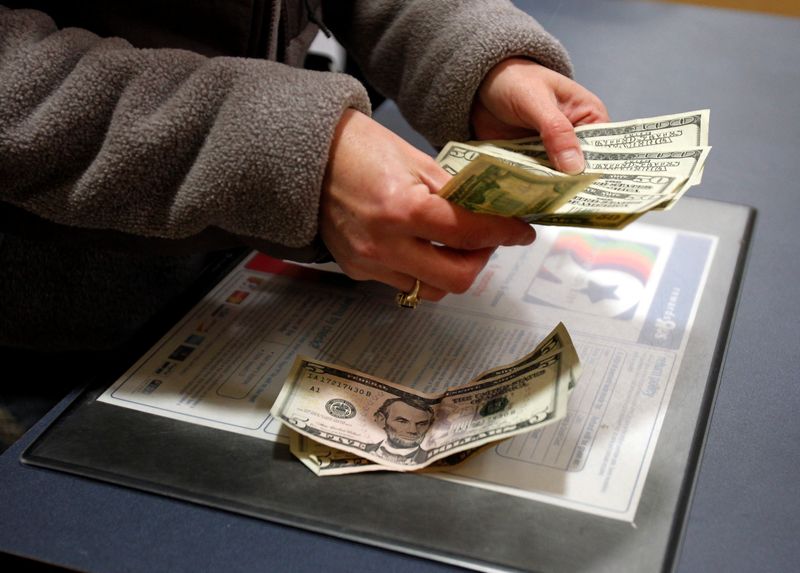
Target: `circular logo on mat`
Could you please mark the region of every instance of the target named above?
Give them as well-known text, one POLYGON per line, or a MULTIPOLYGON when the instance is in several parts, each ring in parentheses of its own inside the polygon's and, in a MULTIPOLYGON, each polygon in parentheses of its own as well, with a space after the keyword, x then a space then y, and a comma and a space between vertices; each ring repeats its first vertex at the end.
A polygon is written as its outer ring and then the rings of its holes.
POLYGON ((325 406, 327 412, 334 417, 345 419, 354 417, 356 414, 356 407, 350 402, 343 399, 332 399, 327 402, 325 406))

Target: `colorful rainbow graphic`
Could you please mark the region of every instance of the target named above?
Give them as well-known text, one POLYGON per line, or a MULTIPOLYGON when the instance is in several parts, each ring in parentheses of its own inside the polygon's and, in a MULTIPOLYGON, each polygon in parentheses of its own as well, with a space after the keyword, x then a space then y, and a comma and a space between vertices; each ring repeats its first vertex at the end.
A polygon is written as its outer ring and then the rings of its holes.
POLYGON ((618 270, 632 275, 639 279, 642 283, 646 284, 656 260, 658 252, 658 248, 654 246, 628 241, 571 232, 562 232, 551 249, 552 254, 568 253, 579 265, 588 270, 601 268, 618 270))
POLYGON ((572 231, 562 231, 556 239, 524 296, 525 300, 538 304, 566 309, 581 313, 629 320, 634 317, 658 257, 659 250, 657 246, 623 239, 572 231))

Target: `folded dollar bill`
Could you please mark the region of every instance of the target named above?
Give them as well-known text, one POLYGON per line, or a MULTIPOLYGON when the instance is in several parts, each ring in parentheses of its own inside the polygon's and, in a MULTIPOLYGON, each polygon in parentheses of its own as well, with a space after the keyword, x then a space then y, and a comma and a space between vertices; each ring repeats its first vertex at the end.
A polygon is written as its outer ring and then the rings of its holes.
POLYGON ((439 394, 428 394, 347 368, 303 357, 298 357, 271 410, 272 416, 302 436, 292 438, 292 449, 305 464, 321 476, 381 469, 400 471, 420 470, 436 463, 450 464, 464 456, 458 456, 495 441, 533 430, 561 419, 566 415, 567 399, 580 374, 580 362, 566 328, 560 323, 531 353, 512 364, 486 371, 467 384, 450 388, 439 394))
MULTIPOLYGON (((327 476, 360 473, 381 470, 392 470, 383 464, 374 462, 358 455, 346 451, 340 450, 308 438, 302 434, 290 430, 290 452, 307 467, 318 476, 327 476)), ((447 469, 459 463, 484 448, 478 447, 472 449, 459 452, 436 461, 417 471, 422 472, 432 472, 447 469)))

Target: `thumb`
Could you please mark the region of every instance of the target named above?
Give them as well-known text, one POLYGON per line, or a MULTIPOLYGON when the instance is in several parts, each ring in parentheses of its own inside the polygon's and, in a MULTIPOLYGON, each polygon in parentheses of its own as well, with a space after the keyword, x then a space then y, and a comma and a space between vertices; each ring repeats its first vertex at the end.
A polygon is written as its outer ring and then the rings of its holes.
POLYGON ((580 145, 571 122, 555 104, 539 106, 534 120, 538 125, 539 131, 548 156, 558 170, 570 174, 578 174, 584 171, 585 162, 580 145))

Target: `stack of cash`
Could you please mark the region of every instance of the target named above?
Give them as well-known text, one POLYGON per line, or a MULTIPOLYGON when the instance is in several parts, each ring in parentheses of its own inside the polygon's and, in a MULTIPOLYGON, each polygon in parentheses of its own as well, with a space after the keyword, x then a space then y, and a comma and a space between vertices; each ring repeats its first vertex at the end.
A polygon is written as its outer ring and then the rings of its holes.
POLYGON ((512 140, 449 142, 437 157, 439 164, 454 177, 439 193, 445 198, 473 211, 518 217, 530 223, 614 229, 621 229, 648 211, 670 209, 689 187, 700 183, 704 164, 710 150, 708 143, 709 109, 684 113, 623 122, 585 125, 575 129, 585 157, 586 167, 583 174, 572 177, 556 171, 548 160, 542 141, 537 137, 512 140))
POLYGON ((514 363, 484 372, 467 384, 450 388, 436 395, 423 393, 352 369, 302 357, 298 357, 271 410, 272 415, 292 430, 290 450, 308 467, 319 476, 382 470, 405 471, 442 468, 459 462, 486 445, 518 434, 535 430, 564 418, 567 412, 567 400, 580 374, 580 362, 566 328, 560 323, 532 352, 514 363))

